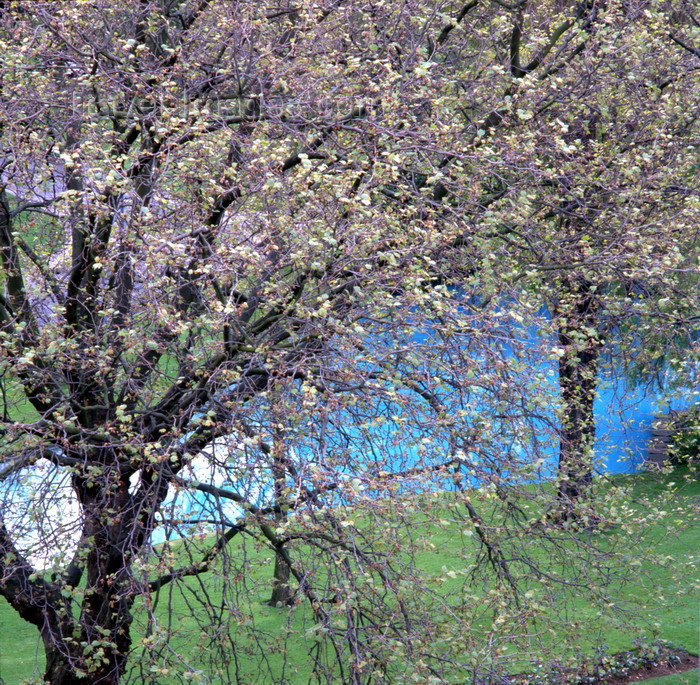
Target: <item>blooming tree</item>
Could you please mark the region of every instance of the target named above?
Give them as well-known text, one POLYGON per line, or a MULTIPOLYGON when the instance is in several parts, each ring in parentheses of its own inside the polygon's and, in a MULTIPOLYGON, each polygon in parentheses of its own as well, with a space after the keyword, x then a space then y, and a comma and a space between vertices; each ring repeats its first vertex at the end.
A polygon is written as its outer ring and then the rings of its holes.
POLYGON ((1 4, 0 320, 3 378, 0 549, 0 595, 39 632, 46 652, 45 682, 66 684, 201 678, 203 682, 248 682, 239 649, 271 680, 283 678, 290 630, 270 637, 251 606, 271 585, 251 569, 251 554, 275 560, 271 604, 298 606, 309 641, 304 673, 321 682, 394 682, 407 668, 418 683, 492 674, 508 668, 514 648, 546 634, 540 614, 585 586, 603 614, 614 610, 605 586, 626 574, 614 561, 630 537, 597 545, 547 521, 550 470, 541 447, 563 435, 564 480, 578 485, 588 467, 586 418, 558 427, 539 347, 523 337, 523 326, 549 326, 538 313, 543 290, 556 294, 566 404, 583 409, 589 400, 591 365, 582 361, 602 335, 594 324, 601 284, 632 280, 658 254, 651 276, 658 284, 687 269, 669 221, 685 241, 696 204, 690 179, 695 105, 685 86, 697 65, 688 16, 643 2, 465 2, 329 2, 290 4, 164 0, 18 1, 1 4), (436 579, 421 568, 428 526, 457 525, 464 538, 464 568, 436 579), (69 526, 76 542, 42 569, 35 549, 63 539, 45 523, 56 479, 69 484, 78 513, 69 526), (157 608, 162 592, 181 593, 192 615, 178 627, 157 608), (182 490, 209 498, 193 518, 168 504, 182 490), (181 543, 153 548, 154 532, 183 526, 181 543), (198 658, 175 638, 189 627, 207 646, 198 658), (435 586, 464 577, 453 598, 435 586), (662 121, 656 146, 645 142, 662 121), (210 468, 191 472, 202 457, 210 468))

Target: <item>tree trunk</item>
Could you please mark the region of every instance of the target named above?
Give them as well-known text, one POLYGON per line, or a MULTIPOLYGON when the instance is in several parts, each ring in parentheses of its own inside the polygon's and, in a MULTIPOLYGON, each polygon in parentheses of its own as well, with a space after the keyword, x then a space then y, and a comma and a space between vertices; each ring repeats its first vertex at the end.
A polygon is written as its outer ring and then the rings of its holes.
POLYGON ((75 668, 65 656, 53 650, 46 651, 46 667, 44 675, 44 682, 53 685, 119 685, 124 670, 125 658, 119 669, 108 670, 106 667, 92 672, 75 668))
POLYGON ((84 678, 80 678, 71 667, 68 660, 61 654, 54 649, 45 648, 46 663, 46 667, 44 675, 44 681, 53 685, 76 685, 87 682, 84 678))
POLYGON ((93 681, 78 674, 71 664, 71 659, 56 649, 55 645, 49 645, 45 639, 45 648, 46 666, 44 676, 44 682, 54 685, 74 685, 87 684, 93 681))
MULTIPOLYGON (((273 580, 273 589, 271 597, 267 604, 272 607, 288 605, 292 603, 292 595, 289 583, 290 577, 290 567, 279 552, 275 556, 275 562, 273 580)), ((280 503, 284 501, 285 487, 285 479, 286 473, 284 459, 284 436, 278 436, 275 442, 276 457, 272 469, 274 480, 274 491, 276 501, 280 503)), ((281 511, 275 514, 276 521, 283 522, 286 515, 281 511)))
POLYGON ((289 583, 290 577, 290 567, 278 553, 275 557, 275 562, 273 582, 273 589, 271 597, 267 604, 272 607, 288 605, 292 603, 292 595, 289 583))
POLYGON ((560 313, 562 317, 558 332, 559 345, 564 352, 559 361, 559 381, 564 410, 560 432, 559 465, 559 478, 557 490, 557 518, 561 520, 576 518, 575 505, 583 497, 593 478, 593 446, 595 435, 594 403, 597 386, 598 362, 601 343, 597 331, 598 297, 587 280, 578 279, 568 283, 568 291, 562 295, 565 304, 560 313))
POLYGON ((99 652, 100 659, 95 658, 89 662, 84 655, 82 646, 77 648, 78 654, 67 652, 65 641, 57 641, 55 636, 49 631, 43 631, 43 636, 46 665, 44 675, 44 682, 53 685, 119 685, 126 668, 127 654, 117 649, 103 646, 99 652))
POLYGON ((595 436, 595 420, 593 410, 597 381, 597 352, 587 351, 564 356, 560 362, 559 379, 565 410, 561 431, 559 457, 559 498, 573 501, 581 496, 585 488, 592 480, 592 449, 595 436))
MULTIPOLYGON (((146 532, 136 513, 140 510, 128 488, 128 480, 120 475, 119 470, 108 467, 119 462, 118 455, 103 452, 107 466, 103 466, 101 483, 92 483, 81 475, 73 475, 74 488, 84 512, 83 535, 92 542, 84 561, 85 588, 80 605, 80 620, 69 619, 47 623, 42 630, 46 661, 44 680, 53 685, 118 685, 125 671, 131 644, 132 607, 136 592, 130 569, 130 560, 141 548, 146 532)), ((70 617, 71 603, 64 604, 63 611, 54 605, 62 600, 55 598, 53 610, 57 617, 70 617)), ((89 452, 85 461, 99 463, 98 454, 89 452)), ((79 582, 83 573, 78 573, 72 583, 79 582)))

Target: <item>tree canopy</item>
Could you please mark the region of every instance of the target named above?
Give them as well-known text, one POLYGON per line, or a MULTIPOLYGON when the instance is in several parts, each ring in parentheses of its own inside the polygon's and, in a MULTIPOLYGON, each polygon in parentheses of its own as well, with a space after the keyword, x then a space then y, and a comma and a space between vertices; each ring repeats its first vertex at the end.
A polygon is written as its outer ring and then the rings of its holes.
POLYGON ((271 681, 283 677, 269 661, 270 643, 283 654, 285 641, 255 621, 251 605, 264 582, 274 604, 297 605, 313 635, 305 668, 317 682, 371 683, 480 681, 511 669, 548 630, 539 621, 544 603, 564 607, 577 592, 614 615, 613 596, 625 576, 632 528, 596 543, 564 519, 605 522, 613 505, 579 495, 590 482, 591 408, 599 353, 613 331, 654 329, 655 339, 691 338, 697 322, 697 245, 698 25, 692 4, 643 0, 451 1, 258 3, 199 0, 87 0, 74 3, 18 0, 0 3, 0 340, 2 344, 0 595, 41 634, 46 654, 45 680, 53 684, 185 681, 246 682, 237 669, 239 652, 249 654, 271 681), (421 567, 426 522, 444 517, 464 525, 466 571, 455 597, 443 597, 421 567), (157 609, 159 594, 174 586, 184 594, 207 655, 196 659, 169 639, 178 631, 157 609), (209 499, 196 520, 169 506, 173 493, 187 490, 209 499), (48 520, 67 490, 74 499, 75 515, 61 531, 48 520), (250 565, 260 551, 276 562, 274 578, 261 580, 250 565), (154 532, 183 525, 179 543, 154 547, 154 532), (555 478, 568 516, 551 517, 555 478), (547 372, 558 367, 563 397, 553 395, 547 372), (544 458, 560 440, 560 469, 544 458), (41 547, 60 550, 43 569, 41 547), (233 521, 223 502, 236 502, 241 514, 233 521))

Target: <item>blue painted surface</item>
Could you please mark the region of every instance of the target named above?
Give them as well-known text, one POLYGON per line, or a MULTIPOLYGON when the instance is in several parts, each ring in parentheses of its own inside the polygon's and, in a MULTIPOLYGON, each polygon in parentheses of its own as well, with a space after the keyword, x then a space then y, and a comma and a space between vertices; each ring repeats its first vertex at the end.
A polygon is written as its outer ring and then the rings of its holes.
POLYGON ((636 388, 620 373, 617 380, 601 375, 598 394, 594 408, 596 419, 596 452, 604 461, 609 472, 614 473, 628 472, 639 468, 644 460, 650 442, 654 417, 666 413, 670 410, 682 410, 700 402, 700 387, 689 378, 685 386, 679 386, 665 392, 657 387, 636 388))
MULTIPOLYGON (((669 384, 674 387, 673 396, 655 383, 634 386, 622 368, 608 368, 603 362, 594 409, 596 421, 595 455, 601 471, 612 473, 632 472, 642 467, 650 441, 654 417, 671 409, 683 409, 700 401, 700 388, 686 379, 686 388, 677 382, 669 384)), ((420 461, 419 450, 420 436, 414 434, 405 426, 398 426, 389 417, 395 409, 385 408, 386 421, 372 432, 372 445, 362 441, 353 446, 352 439, 359 437, 359 431, 349 420, 344 428, 348 438, 349 462, 341 470, 349 479, 360 472, 367 473, 373 470, 398 471, 410 468, 420 461), (398 434, 404 438, 397 443, 391 440, 398 434)), ((502 434, 496 438, 491 450, 499 453, 503 460, 502 476, 508 476, 508 459, 522 463, 539 456, 545 458, 547 464, 538 470, 539 478, 551 478, 555 476, 559 447, 557 436, 543 425, 536 450, 502 434)), ((526 330, 520 342, 533 361, 533 393, 545 394, 551 401, 551 413, 559 395, 557 360, 543 358, 540 332, 526 330)), ((231 502, 214 502, 212 498, 195 491, 182 491, 177 496, 183 517, 216 517, 217 509, 232 521, 241 510, 231 502)), ((254 503, 264 506, 269 490, 262 480, 250 475, 256 481, 254 503)), ((439 463, 448 452, 447 444, 437 439, 431 447, 437 456, 432 463, 439 463)), ((430 333, 419 333, 412 340, 421 345, 431 345, 430 333)), ((474 415, 488 415, 488 401, 481 407, 476 393, 474 415)), ((233 489, 251 494, 251 481, 230 484, 233 489)), ((422 479, 425 489, 445 487, 445 481, 422 479)), ((306 446, 304 462, 315 463, 314 446, 306 446)), ((504 341, 504 348, 508 356, 516 355, 504 341)), ((160 541, 165 535, 157 532, 153 541, 160 541)), ((413 487, 409 481, 395 491, 400 494, 402 487, 413 487)), ((478 461, 478 453, 469 453, 469 458, 478 461)), ((478 479, 466 477, 471 484, 478 485, 478 479)))
MULTIPOLYGON (((653 419, 670 411, 681 411, 700 402, 700 386, 694 378, 686 378, 683 383, 678 382, 666 383, 666 388, 660 387, 658 382, 635 386, 620 367, 611 369, 606 367, 600 372, 594 410, 596 426, 595 455, 605 472, 614 474, 632 472, 642 467, 651 440, 653 419)), ((559 396, 558 379, 555 365, 542 365, 540 369, 549 382, 553 399, 559 396)), ((555 465, 558 458, 558 442, 550 438, 542 450, 555 465)))
MULTIPOLYGON (((596 420, 595 453, 601 469, 610 473, 632 472, 643 464, 650 441, 653 418, 671 409, 679 410, 700 402, 699 370, 682 380, 668 379, 666 392, 653 383, 634 386, 621 368, 607 368, 604 362, 600 373, 597 397, 594 408, 596 420)), ((352 478, 357 472, 352 461, 364 472, 408 469, 418 461, 422 435, 406 426, 402 428, 391 421, 392 408, 385 406, 383 411, 387 418, 381 428, 372 429, 372 445, 347 445, 348 463, 338 469, 339 477, 352 478), (398 434, 403 439, 394 441, 398 434)), ((547 358, 546 350, 553 345, 540 330, 521 328, 519 343, 504 337, 502 350, 514 361, 520 355, 532 380, 530 392, 541 395, 552 419, 559 394, 556 357, 547 358), (518 353, 511 344, 520 347, 518 353)), ((501 476, 508 478, 509 460, 530 463, 535 457, 543 457, 547 462, 532 478, 545 479, 555 475, 559 447, 555 433, 543 423, 533 422, 530 438, 539 443, 535 449, 524 440, 509 437, 506 431, 499 433, 496 419, 492 450, 502 461, 501 476)), ((199 521, 190 532, 207 520, 226 519, 233 522, 241 513, 240 507, 229 501, 223 501, 192 490, 180 490, 169 497, 161 512, 163 518, 199 521)), ((231 483, 230 487, 239 491, 257 504, 264 504, 269 495, 268 478, 248 472, 245 481, 231 483)), ((480 416, 489 417, 494 399, 480 400, 477 388, 468 392, 473 414, 465 423, 478 422, 480 416)), ((434 456, 434 463, 439 463, 448 452, 447 444, 437 437, 429 449, 434 456)), ((152 541, 156 543, 184 532, 165 525, 155 531, 152 541)), ((430 346, 434 330, 415 335, 413 343, 430 346)), ((189 477, 224 484, 225 479, 193 471, 189 477)), ((315 460, 313 445, 307 445, 303 454, 310 464, 315 460)), ((421 485, 428 488, 445 487, 445 481, 436 480, 421 485)), ((351 439, 356 428, 349 422, 346 435, 351 439)), ((474 461, 481 459, 477 452, 467 456, 474 461)), ((404 487, 415 487, 418 483, 408 480, 404 487)), ((478 481, 472 477, 470 481, 476 485, 478 481)))

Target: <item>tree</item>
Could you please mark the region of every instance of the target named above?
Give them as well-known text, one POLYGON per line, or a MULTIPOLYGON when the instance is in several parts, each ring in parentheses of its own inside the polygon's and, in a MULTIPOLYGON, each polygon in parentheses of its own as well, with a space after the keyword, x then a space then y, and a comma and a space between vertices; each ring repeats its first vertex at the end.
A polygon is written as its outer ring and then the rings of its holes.
MULTIPOLYGON (((526 17, 524 2, 512 9, 499 2, 287 5, 145 0, 135 3, 95 0, 76 4, 19 1, 2 8, 2 182, 0 240, 4 293, 0 301, 3 354, 3 481, 19 484, 29 469, 45 493, 56 483, 35 466, 48 461, 69 477, 78 510, 78 541, 69 562, 34 569, 9 506, 4 508, 0 536, 0 594, 41 633, 46 655, 45 681, 65 684, 196 676, 197 664, 182 653, 168 658, 175 630, 158 617, 158 597, 175 586, 186 595, 210 649, 207 666, 222 681, 246 682, 236 667, 237 649, 253 651, 263 665, 269 649, 247 606, 259 580, 232 541, 248 537, 269 552, 276 565, 273 602, 306 604, 313 635, 308 668, 319 682, 393 682, 408 664, 415 679, 489 676, 501 670, 516 639, 529 640, 540 609, 529 603, 534 577, 562 591, 589 585, 604 614, 613 610, 605 584, 616 578, 616 541, 597 546, 571 532, 552 532, 540 515, 549 486, 522 486, 552 475, 537 449, 554 424, 547 387, 531 377, 541 351, 522 343, 503 313, 536 321, 530 303, 518 298, 552 262, 522 263, 527 249, 553 241, 562 272, 579 246, 552 233, 562 212, 541 216, 560 171, 552 119, 535 128, 540 107, 554 108, 561 79, 577 84, 579 61, 593 78, 596 65, 584 59, 588 44, 616 46, 607 26, 629 25, 619 4, 553 2, 526 17), (477 552, 465 545, 466 580, 459 595, 448 602, 419 567, 424 521, 445 505, 451 520, 479 540, 477 552), (215 538, 188 535, 180 545, 153 549, 151 537, 159 526, 197 525, 167 505, 177 488, 208 494, 215 538), (524 21, 532 22, 533 56, 525 67, 519 53, 524 21), (187 476, 198 454, 213 467, 208 482, 187 476), (232 521, 221 502, 235 501, 243 515, 232 521), (473 582, 492 590, 475 603, 473 582), (556 170, 536 164, 544 148, 556 170), (571 556, 581 563, 565 575, 561 570, 571 556)), ((22 526, 47 511, 19 510, 22 526)))
POLYGON ((601 353, 614 346, 617 359, 627 346, 651 346, 656 335, 669 338, 697 316, 697 189, 696 178, 697 155, 693 141, 697 128, 698 99, 692 86, 697 66, 693 53, 672 38, 691 21, 682 12, 669 16, 660 5, 652 16, 647 3, 626 3, 617 8, 601 6, 609 15, 607 27, 597 29, 577 63, 576 82, 563 78, 557 83, 558 103, 546 103, 534 117, 552 136, 539 136, 533 152, 549 166, 534 175, 531 196, 531 220, 549 226, 549 230, 536 229, 522 246, 530 262, 549 272, 549 303, 557 328, 560 384, 563 404, 560 449, 559 515, 567 516, 593 477, 593 461, 591 456, 595 426, 593 411, 601 353), (674 313, 671 317, 659 317, 658 302, 674 313), (629 21, 637 22, 635 32, 627 31, 629 21))
MULTIPOLYGON (((475 234, 460 240, 479 244, 478 251, 505 265, 504 278, 522 284, 520 295, 531 308, 548 308, 553 328, 551 335, 561 392, 558 517, 568 518, 593 476, 594 403, 601 355, 609 350, 619 360, 628 347, 658 347, 658 336, 668 342, 697 317, 697 154, 696 145, 698 105, 696 78, 698 54, 685 34, 696 22, 691 6, 641 2, 559 4, 560 16, 538 11, 526 2, 515 4, 508 15, 509 37, 502 40, 506 67, 491 75, 491 98, 469 109, 472 134, 483 141, 478 164, 489 169, 479 202, 488 202, 488 212, 473 211, 475 234), (498 227, 484 240, 483 224, 498 227)), ((468 185, 465 181, 450 188, 456 193, 468 185)))

